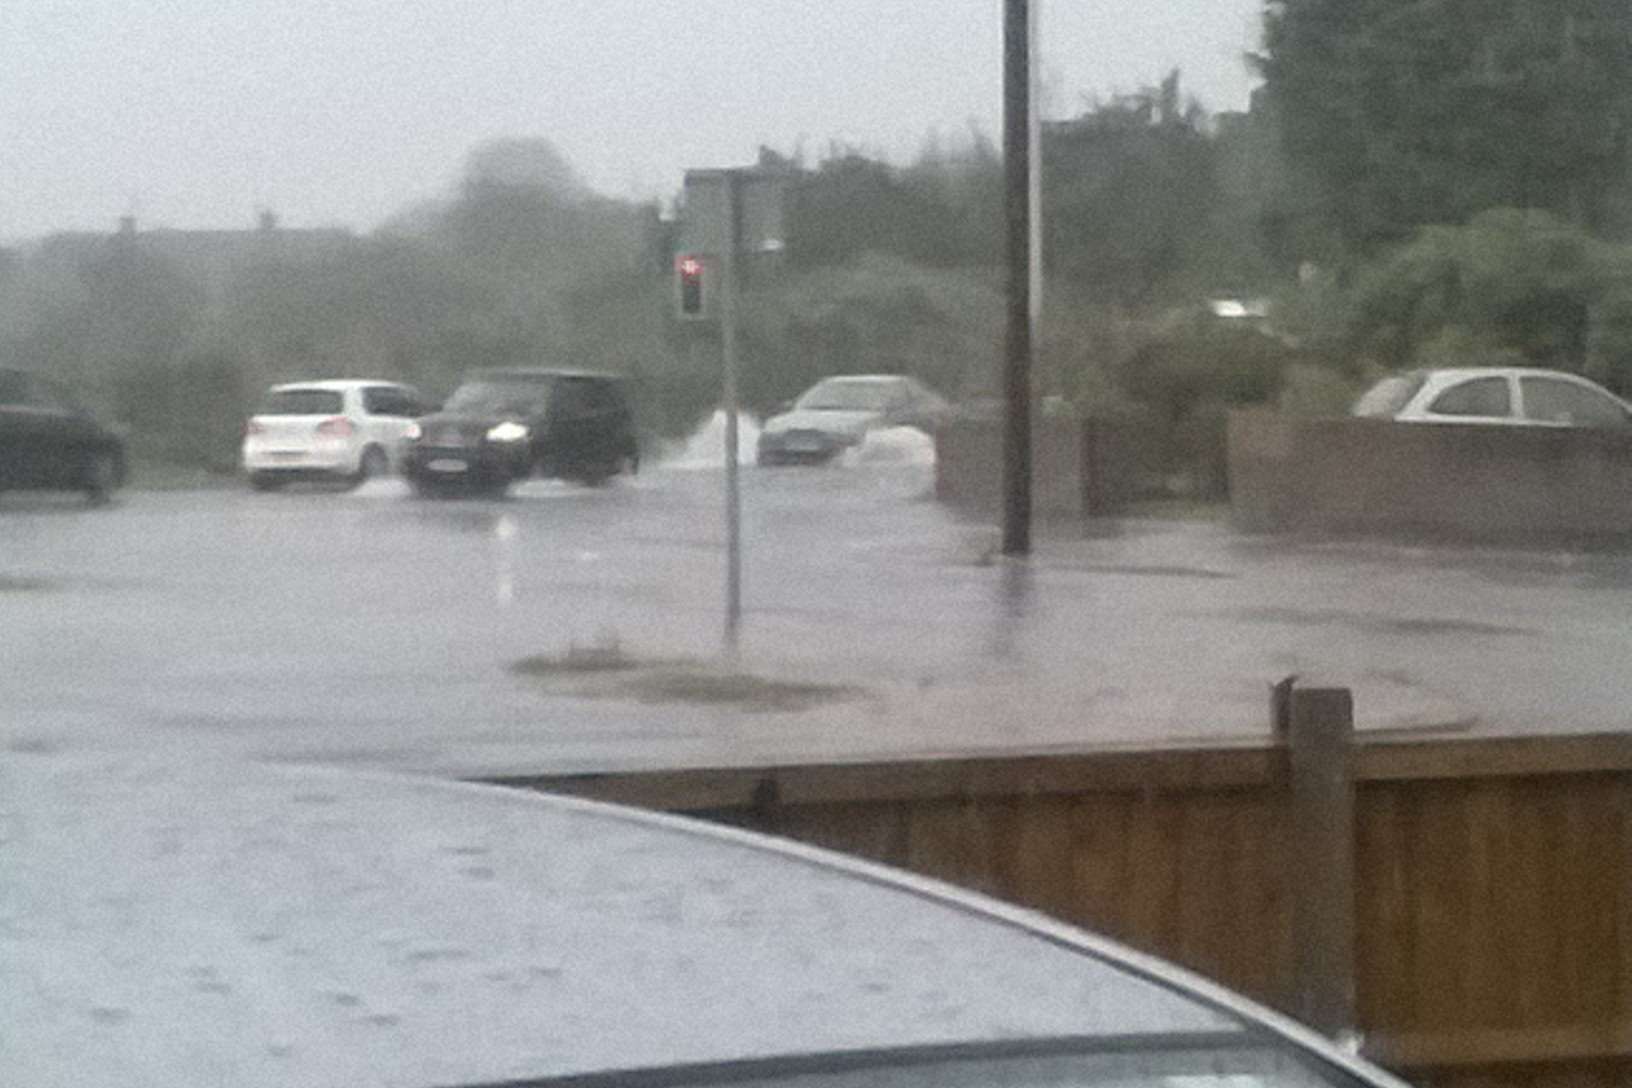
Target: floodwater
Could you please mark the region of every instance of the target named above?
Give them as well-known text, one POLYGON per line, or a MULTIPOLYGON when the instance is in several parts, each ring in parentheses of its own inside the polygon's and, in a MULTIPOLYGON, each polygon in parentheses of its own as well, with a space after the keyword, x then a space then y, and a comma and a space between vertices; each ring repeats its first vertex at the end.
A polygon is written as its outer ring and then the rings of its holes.
POLYGON ((1256 739, 1266 731, 1268 686, 1288 674, 1354 688, 1360 727, 1412 735, 1623 729, 1632 719, 1625 616, 1632 614, 1632 558, 1558 553, 1453 551, 1368 544, 1293 544, 1237 536, 1217 522, 1133 519, 1041 527, 1036 557, 1022 564, 997 557, 995 531, 932 500, 932 451, 909 435, 887 434, 827 467, 743 471, 745 620, 737 653, 723 651, 723 483, 717 437, 706 434, 643 473, 596 489, 546 481, 521 485, 505 500, 425 501, 390 480, 350 491, 128 493, 109 509, 87 510, 75 498, 0 498, 0 743, 13 747, 201 751, 475 774, 744 763, 1023 748, 1149 745, 1256 739))

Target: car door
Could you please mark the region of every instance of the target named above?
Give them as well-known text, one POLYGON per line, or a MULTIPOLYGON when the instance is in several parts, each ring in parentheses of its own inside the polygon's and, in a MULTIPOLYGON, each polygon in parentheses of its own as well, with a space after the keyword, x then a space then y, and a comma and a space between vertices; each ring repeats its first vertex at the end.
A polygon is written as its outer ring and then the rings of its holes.
POLYGON ((0 487, 18 487, 33 486, 35 443, 33 435, 36 421, 27 404, 27 376, 18 371, 0 371, 0 487))
POLYGON ((595 459, 596 447, 589 387, 591 383, 584 378, 561 378, 555 383, 550 397, 545 459, 550 472, 565 474, 595 459))
POLYGON ((613 382, 608 380, 593 380, 586 383, 585 394, 588 459, 600 466, 616 466, 629 454, 628 438, 631 428, 626 402, 613 382))
POLYGON ((909 377, 904 383, 906 394, 905 407, 901 414, 900 422, 932 434, 939 425, 947 407, 945 402, 936 394, 909 377))
POLYGON ((103 429, 85 408, 78 403, 65 389, 48 379, 34 376, 31 397, 41 416, 48 439, 46 445, 53 459, 49 487, 80 488, 87 479, 93 459, 103 448, 106 437, 103 429))
POLYGON ((1506 375, 1495 374, 1464 378, 1436 392, 1418 419, 1424 421, 1476 425, 1516 425, 1524 422, 1517 412, 1512 379, 1506 375))
POLYGON ((1524 418, 1531 423, 1544 426, 1626 430, 1632 427, 1632 414, 1625 405, 1608 394, 1585 384, 1567 379, 1542 376, 1523 376, 1520 380, 1521 407, 1524 418))
POLYGON ((883 410, 879 425, 884 426, 915 426, 913 400, 910 389, 905 381, 890 381, 883 391, 883 410))
POLYGON ((43 488, 72 487, 79 485, 97 436, 97 427, 64 392, 37 375, 14 373, 5 392, 5 461, 10 467, 6 481, 8 486, 43 488))

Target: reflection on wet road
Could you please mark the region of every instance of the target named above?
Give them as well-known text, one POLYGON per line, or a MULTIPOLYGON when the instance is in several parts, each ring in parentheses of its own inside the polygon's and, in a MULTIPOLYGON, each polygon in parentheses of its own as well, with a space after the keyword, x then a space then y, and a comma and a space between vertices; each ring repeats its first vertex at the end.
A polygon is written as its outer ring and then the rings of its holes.
POLYGON ((933 503, 925 464, 885 459, 814 470, 745 471, 746 619, 739 658, 721 658, 721 474, 660 468, 600 489, 528 483, 504 501, 417 501, 390 481, 351 492, 132 492, 110 510, 86 511, 74 499, 0 499, 0 744, 221 750, 286 759, 341 760, 464 773, 797 759, 1012 746, 1178 743, 1261 734, 1269 684, 1287 674, 1355 687, 1361 728, 1581 731, 1624 728, 1632 720, 1626 616, 1632 613, 1632 558, 1445 551, 1377 545, 1295 545, 1239 538, 1214 522, 1132 521, 1043 530, 1035 560, 1019 566, 994 557, 994 532, 933 503))

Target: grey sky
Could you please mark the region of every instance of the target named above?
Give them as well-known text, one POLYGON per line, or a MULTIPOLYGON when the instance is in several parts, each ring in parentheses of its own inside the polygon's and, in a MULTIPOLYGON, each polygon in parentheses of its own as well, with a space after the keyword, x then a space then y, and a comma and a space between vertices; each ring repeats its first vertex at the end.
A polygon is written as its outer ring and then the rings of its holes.
MULTIPOLYGON (((819 152, 834 138, 905 160, 932 130, 961 134, 971 120, 996 136, 1000 67, 1000 0, 143 0, 0 0, 0 238, 26 237, 58 229, 104 229, 133 209, 147 226, 247 226, 259 205, 275 208, 288 224, 370 227, 416 200, 446 192, 471 145, 498 134, 550 137, 595 188, 618 195, 668 194, 686 166, 749 162, 760 143, 819 152)), ((1042 53, 1055 113, 1074 112, 1086 95, 1130 89, 1179 65, 1191 91, 1213 109, 1241 108, 1252 82, 1241 55, 1256 44, 1259 0, 1044 0, 1042 53)))

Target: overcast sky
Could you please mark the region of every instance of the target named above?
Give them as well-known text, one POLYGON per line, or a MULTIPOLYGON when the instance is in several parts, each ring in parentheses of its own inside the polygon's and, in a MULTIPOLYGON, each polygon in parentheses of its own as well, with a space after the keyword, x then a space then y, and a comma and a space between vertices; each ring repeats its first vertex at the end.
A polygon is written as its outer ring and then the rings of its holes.
MULTIPOLYGON (((133 210, 145 226, 247 227, 259 206, 273 207, 290 226, 347 225, 363 231, 418 200, 448 192, 470 147, 499 135, 545 136, 556 144, 594 188, 616 195, 662 195, 677 190, 684 167, 747 163, 761 143, 818 154, 834 138, 905 161, 931 130, 962 133, 972 121, 996 137, 1000 113, 1000 0, 142 0, 0 0, 0 238, 13 240, 61 229, 106 229, 133 210)), ((1155 82, 1170 67, 1182 67, 1188 88, 1213 110, 1243 108, 1252 80, 1241 55, 1256 45, 1260 0, 1043 0, 1043 61, 1054 114, 1075 112, 1086 98, 1155 82)))

